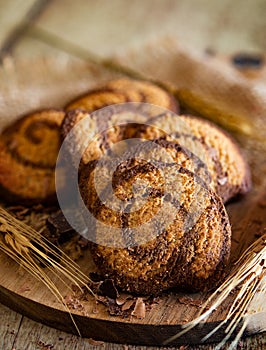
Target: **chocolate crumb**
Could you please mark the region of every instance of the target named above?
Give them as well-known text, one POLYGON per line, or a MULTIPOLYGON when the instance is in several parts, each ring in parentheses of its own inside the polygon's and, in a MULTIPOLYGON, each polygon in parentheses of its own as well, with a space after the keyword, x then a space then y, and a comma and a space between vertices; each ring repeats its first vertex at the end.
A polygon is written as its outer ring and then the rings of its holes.
POLYGON ((90 279, 94 282, 100 282, 104 280, 103 276, 102 276, 97 272, 90 272, 89 275, 90 279))
POLYGON ((146 310, 149 311, 160 303, 161 299, 158 297, 153 297, 151 298, 150 298, 146 301, 145 305, 146 303, 146 310))
POLYGON ((116 301, 117 305, 121 306, 125 304, 128 299, 132 299, 132 296, 130 294, 122 293, 116 298, 116 301))
POLYGON ((102 296, 96 295, 96 301, 101 303, 105 305, 108 305, 108 299, 104 296, 102 296))
POLYGON ((59 235, 58 244, 62 244, 68 241, 72 238, 75 233, 75 232, 65 218, 61 210, 57 212, 52 214, 47 218, 47 226, 51 233, 55 235, 59 235))
POLYGON ((78 297, 68 295, 64 298, 67 306, 71 309, 74 310, 84 311, 84 306, 81 302, 78 297))
POLYGON ((179 303, 183 304, 188 305, 199 307, 201 307, 203 302, 200 300, 193 299, 189 297, 181 297, 183 298, 178 298, 179 303))
POLYGON ((45 344, 44 342, 40 341, 39 340, 37 344, 40 348, 41 346, 41 350, 51 350, 55 347, 54 346, 53 344, 45 344))
POLYGON ((102 341, 95 340, 91 338, 88 338, 88 341, 90 345, 97 346, 103 346, 105 343, 102 341))
POLYGON ((88 240, 83 237, 80 237, 78 241, 79 246, 83 249, 87 248, 88 246, 88 240))
POLYGON ((141 319, 145 318, 146 312, 146 307, 142 297, 138 297, 136 301, 136 303, 134 309, 131 314, 139 319, 141 319))
POLYGON ((135 302, 135 300, 133 299, 129 300, 127 300, 122 306, 122 311, 124 311, 128 310, 132 307, 135 302))
POLYGON ((114 299, 112 299, 108 298, 108 310, 110 314, 110 315, 115 316, 124 316, 124 317, 126 316, 121 309, 116 303, 114 299))

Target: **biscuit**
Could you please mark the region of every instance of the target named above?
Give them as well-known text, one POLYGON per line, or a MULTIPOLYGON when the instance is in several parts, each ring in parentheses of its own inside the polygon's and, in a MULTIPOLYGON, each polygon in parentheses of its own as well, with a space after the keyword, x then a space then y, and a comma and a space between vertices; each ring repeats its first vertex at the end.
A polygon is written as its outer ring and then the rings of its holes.
POLYGON ((193 132, 193 134, 203 142, 213 153, 213 158, 216 163, 216 169, 217 173, 216 182, 217 182, 216 189, 217 194, 226 202, 238 195, 246 194, 250 190, 252 185, 250 169, 244 156, 237 143, 228 133, 209 121, 190 116, 184 116, 184 121, 188 123, 193 132))
POLYGON ((38 203, 46 203, 55 200, 55 166, 61 143, 60 126, 65 114, 62 110, 47 109, 27 115, 17 121, 3 131, 0 137, 0 187, 1 193, 6 200, 12 202, 18 202, 27 204, 38 203))
POLYGON ((92 161, 86 164, 86 166, 81 169, 79 178, 80 188, 86 203, 90 211, 94 213, 98 196, 97 192, 102 191, 106 183, 111 182, 110 173, 110 169, 101 165, 103 162, 107 161, 111 164, 112 160, 121 162, 125 159, 140 159, 149 161, 156 166, 157 164, 166 163, 175 163, 188 170, 200 178, 206 185, 211 183, 211 176, 205 164, 201 160, 188 150, 174 142, 163 139, 158 139, 156 140, 148 141, 144 140, 133 145, 121 155, 112 152, 106 152, 99 161, 92 161), (95 177, 102 180, 99 181, 97 190, 96 190, 94 181, 94 175, 95 177), (99 166, 100 173, 95 176, 95 167, 99 166), (91 172, 93 176, 90 176, 91 172))
POLYGON ((192 291, 203 290, 212 286, 220 280, 229 256, 231 230, 227 214, 220 198, 197 176, 188 170, 177 164, 159 161, 155 164, 135 158, 130 158, 119 163, 112 175, 112 182, 113 193, 109 191, 108 186, 111 182, 107 179, 113 169, 113 160, 109 161, 107 157, 101 168, 97 170, 94 162, 82 169, 80 181, 80 192, 87 207, 92 210, 95 217, 95 236, 91 245, 92 256, 101 273, 108 278, 112 278, 118 287, 127 292, 141 294, 157 294, 172 287, 192 291), (92 188, 98 188, 94 193, 92 198, 92 188))
POLYGON ((101 110, 101 112, 89 114, 88 112, 79 109, 68 111, 62 123, 61 130, 62 136, 64 140, 69 134, 67 149, 68 153, 72 159, 79 157, 81 161, 81 166, 89 163, 90 161, 99 159, 104 153, 118 142, 132 137, 136 132, 136 123, 145 123, 147 120, 147 114, 142 110, 142 106, 132 105, 123 105, 110 106, 101 110))
POLYGON ((164 139, 176 142, 187 148, 204 162, 207 166, 212 178, 211 186, 222 199, 225 203, 226 202, 238 195, 247 193, 251 187, 251 177, 249 168, 239 147, 229 134, 224 131, 214 124, 210 122, 200 118, 192 116, 180 116, 180 123, 177 123, 178 120, 168 113, 155 117, 149 120, 149 125, 144 126, 136 132, 136 137, 147 139, 164 138, 164 139))
POLYGON ((173 96, 161 88, 149 82, 123 78, 119 79, 110 81, 97 89, 89 91, 85 94, 77 98, 68 104, 65 108, 66 110, 81 109, 90 113, 94 111, 110 105, 129 102, 143 102, 156 105, 174 112, 177 113, 179 109, 177 102, 173 96))

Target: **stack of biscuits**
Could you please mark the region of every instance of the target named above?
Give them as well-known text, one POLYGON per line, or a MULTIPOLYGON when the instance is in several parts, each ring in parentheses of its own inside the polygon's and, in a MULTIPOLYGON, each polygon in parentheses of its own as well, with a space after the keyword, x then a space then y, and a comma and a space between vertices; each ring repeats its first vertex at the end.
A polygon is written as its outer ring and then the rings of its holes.
MULTIPOLYGON (((62 142, 71 140, 67 145, 68 166, 77 167, 79 189, 84 205, 95 220, 90 227, 92 240, 90 247, 95 264, 104 277, 113 279, 117 287, 124 291, 139 294, 157 294, 170 288, 193 291, 203 290, 212 287, 222 279, 230 253, 231 231, 229 220, 224 204, 237 196, 247 193, 251 187, 251 179, 248 166, 237 144, 227 133, 208 121, 195 116, 179 115, 179 105, 172 95, 150 82, 122 78, 107 83, 68 103, 64 110, 48 109, 33 113, 23 117, 3 131, 0 138, 0 187, 2 196, 9 202, 30 205, 38 203, 49 204, 56 200, 55 181, 55 164, 62 142)), ((67 189, 67 182, 62 181, 62 187, 67 189)))

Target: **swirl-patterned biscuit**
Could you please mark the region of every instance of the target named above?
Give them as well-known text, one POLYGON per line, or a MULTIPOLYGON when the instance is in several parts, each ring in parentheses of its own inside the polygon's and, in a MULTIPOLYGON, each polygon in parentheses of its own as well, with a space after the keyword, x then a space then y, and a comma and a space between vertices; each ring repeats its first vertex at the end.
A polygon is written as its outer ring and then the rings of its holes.
POLYGON ((136 132, 136 124, 140 123, 141 124, 146 122, 149 117, 147 115, 142 109, 142 105, 134 105, 128 104, 126 105, 122 104, 102 109, 99 113, 97 112, 90 114, 88 112, 78 109, 67 112, 61 127, 61 132, 64 139, 69 135, 68 150, 68 154, 73 158, 80 157, 81 165, 85 165, 89 162, 100 158, 102 154, 106 153, 110 148, 120 141, 131 138, 136 132))
POLYGON ((179 109, 177 102, 173 96, 161 88, 149 82, 123 78, 119 79, 110 81, 97 89, 89 91, 85 94, 75 99, 66 106, 66 110, 82 109, 88 112, 92 112, 94 111, 110 105, 129 102, 143 102, 156 105, 174 112, 177 113, 179 109))
POLYGON ((229 134, 212 123, 200 118, 192 116, 179 116, 180 125, 171 113, 165 113, 149 120, 149 125, 143 126, 135 132, 136 137, 147 139, 165 138, 164 139, 176 142, 187 148, 201 159, 207 166, 212 178, 212 182, 211 186, 222 199, 225 202, 238 195, 247 193, 251 187, 251 177, 249 168, 239 147, 229 134))
POLYGON ((117 154, 111 151, 101 154, 101 159, 89 162, 83 167, 81 169, 79 178, 80 188, 88 208, 93 213, 95 212, 96 202, 98 199, 98 192, 103 190, 106 184, 111 182, 110 173, 110 167, 106 166, 102 167, 101 164, 106 161, 111 165, 112 160, 124 161, 122 159, 129 159, 133 158, 147 160, 151 161, 153 164, 170 163, 175 163, 193 173, 203 181, 207 186, 211 181, 211 176, 204 162, 188 150, 174 142, 163 139, 159 139, 150 141, 144 140, 133 145, 120 156, 117 154), (95 176, 100 179, 97 185, 97 190, 95 186, 95 176), (95 174, 95 168, 99 166, 100 173, 95 174))
POLYGON ((61 143, 60 126, 65 114, 63 111, 50 109, 29 114, 20 119, 4 130, 0 137, 0 187, 2 196, 8 201, 28 204, 49 202, 55 200, 55 165, 61 143))
POLYGON ((95 217, 96 235, 91 246, 92 256, 101 273, 114 280, 115 284, 125 291, 140 294, 156 294, 173 287, 194 291, 204 289, 214 285, 220 279, 229 256, 231 230, 227 214, 220 198, 196 175, 175 163, 155 162, 148 162, 134 158, 130 158, 121 162, 113 173, 111 182, 114 194, 108 188, 108 174, 112 173, 112 162, 106 160, 98 170, 93 161, 91 167, 83 168, 80 181, 81 194, 87 207, 91 209, 91 198, 94 202, 92 210, 95 217), (92 199, 91 194, 92 188, 97 188, 97 196, 92 199))
MULTIPOLYGON (((86 122, 75 131, 77 138, 77 142, 73 141, 73 145, 82 144, 82 140, 91 140, 94 144, 97 147, 90 146, 91 152, 84 152, 81 158, 82 163, 86 163, 91 160, 97 158, 102 151, 99 151, 99 144, 101 144, 101 149, 106 148, 106 139, 111 144, 125 138, 131 137, 129 128, 126 128, 128 134, 124 135, 125 128, 117 124, 133 122, 138 123, 147 121, 147 114, 145 117, 142 112, 136 113, 136 108, 128 104, 127 107, 121 105, 121 112, 117 104, 129 102, 143 102, 160 106, 160 108, 167 109, 178 112, 178 105, 174 97, 164 90, 153 84, 145 81, 141 81, 124 78, 115 80, 110 81, 97 89, 88 91, 85 95, 77 98, 66 106, 67 113, 62 124, 62 134, 64 139, 73 127, 75 127, 83 118, 88 117, 86 122), (108 106, 117 105, 113 113, 111 107, 98 114, 93 113, 89 121, 89 114, 108 106), (103 136, 103 131, 108 129, 107 136, 103 136), (127 108, 129 116, 125 113, 127 108)), ((76 154, 76 149, 70 148, 70 154, 76 154)), ((74 134, 71 138, 75 139, 74 134)))

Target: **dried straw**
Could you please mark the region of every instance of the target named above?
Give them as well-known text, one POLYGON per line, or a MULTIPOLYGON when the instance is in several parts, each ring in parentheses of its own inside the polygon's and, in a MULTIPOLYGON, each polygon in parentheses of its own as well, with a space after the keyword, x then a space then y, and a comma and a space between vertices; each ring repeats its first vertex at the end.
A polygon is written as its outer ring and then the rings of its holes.
POLYGON ((52 271, 53 275, 64 284, 66 288, 71 290, 71 285, 75 285, 82 291, 85 286, 93 294, 88 285, 90 279, 81 271, 79 266, 62 251, 32 228, 24 223, 18 220, 11 215, 4 209, 0 207, 0 250, 9 256, 33 276, 46 285, 56 298, 64 307, 69 314, 76 329, 80 336, 80 333, 71 313, 62 295, 57 287, 47 274, 46 271, 52 271), (41 265, 47 268, 42 268, 41 265))
POLYGON ((213 311, 223 304, 229 295, 233 291, 238 287, 238 290, 235 298, 227 313, 226 318, 208 334, 201 341, 206 341, 222 327, 226 324, 225 335, 222 341, 216 346, 215 350, 220 350, 229 339, 236 333, 235 337, 228 349, 234 349, 243 334, 248 324, 254 308, 257 311, 262 310, 266 299, 266 232, 248 248, 234 264, 230 274, 219 288, 210 296, 202 307, 202 310, 196 318, 183 326, 183 330, 165 341, 165 344, 169 344, 174 340, 204 322, 209 318, 213 311))

